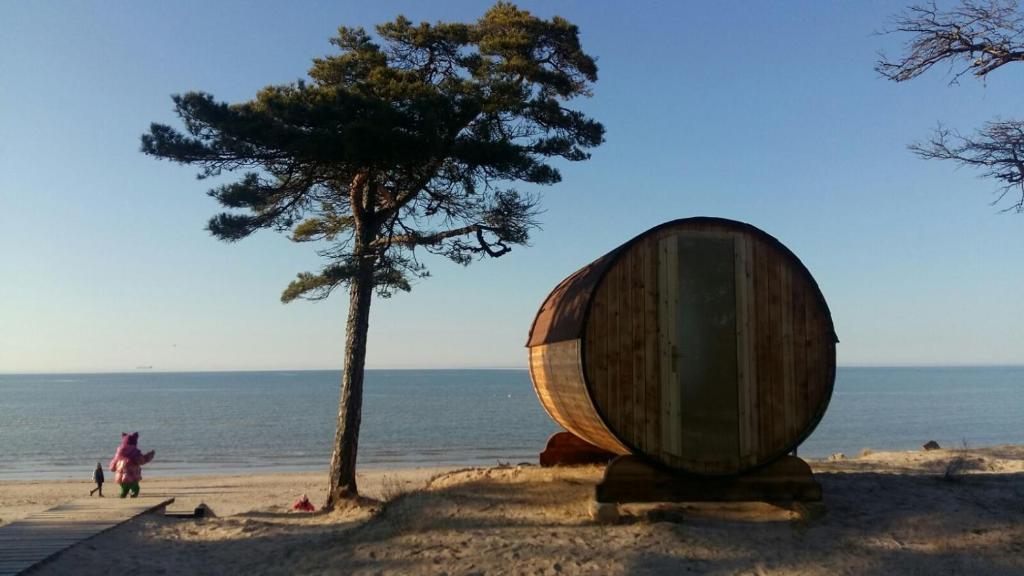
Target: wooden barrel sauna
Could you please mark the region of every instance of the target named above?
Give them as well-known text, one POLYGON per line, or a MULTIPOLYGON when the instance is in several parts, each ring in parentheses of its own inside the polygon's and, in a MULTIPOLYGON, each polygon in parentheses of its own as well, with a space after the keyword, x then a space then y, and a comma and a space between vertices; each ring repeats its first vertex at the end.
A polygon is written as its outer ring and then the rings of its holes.
POLYGON ((765 465, 790 452, 810 435, 822 418, 831 396, 835 375, 836 338, 830 313, 819 287, 801 261, 776 239, 750 224, 724 219, 700 217, 671 221, 643 233, 569 276, 551 292, 535 317, 528 342, 531 377, 540 402, 553 420, 581 439, 613 453, 637 455, 674 470, 707 475, 734 475, 765 465))

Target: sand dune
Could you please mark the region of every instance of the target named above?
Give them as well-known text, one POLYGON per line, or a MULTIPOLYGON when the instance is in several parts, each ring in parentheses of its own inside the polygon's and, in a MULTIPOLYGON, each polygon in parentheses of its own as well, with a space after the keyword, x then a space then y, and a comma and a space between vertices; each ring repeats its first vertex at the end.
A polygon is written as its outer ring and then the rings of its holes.
MULTIPOLYGON (((143 488, 151 494, 161 491, 207 502, 218 516, 200 521, 146 516, 72 548, 36 572, 40 574, 162 573, 371 574, 858 574, 1024 574, 1024 448, 1009 446, 965 451, 875 453, 860 457, 811 462, 826 493, 823 504, 785 508, 763 504, 624 506, 622 522, 611 526, 594 523, 589 515, 593 486, 600 478, 601 468, 541 469, 531 466, 453 471, 423 470, 368 473, 363 480, 364 493, 390 500, 324 514, 298 515, 286 513, 287 504, 300 492, 308 492, 315 502, 323 501, 322 476, 304 474, 162 480, 147 478, 143 488), (952 479, 943 477, 950 461, 964 459, 952 479)), ((35 483, 0 483, 0 517, 5 521, 88 488, 86 483, 39 482, 35 483)))

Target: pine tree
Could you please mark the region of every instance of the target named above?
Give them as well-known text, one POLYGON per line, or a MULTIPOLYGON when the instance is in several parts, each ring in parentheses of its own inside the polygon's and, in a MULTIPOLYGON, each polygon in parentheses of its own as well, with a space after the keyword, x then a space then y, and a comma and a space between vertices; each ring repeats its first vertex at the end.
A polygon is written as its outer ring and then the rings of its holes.
POLYGON ((499 257, 526 243, 537 222, 538 197, 515 189, 516 182, 550 186, 561 179, 551 160, 584 161, 603 140, 603 125, 567 105, 576 97, 589 96, 598 73, 594 59, 582 51, 577 27, 558 16, 546 21, 507 3, 497 3, 475 23, 413 23, 403 16, 376 27, 376 39, 363 29, 342 27, 332 41, 339 53, 316 59, 305 80, 262 88, 252 100, 234 104, 219 102, 208 93, 192 92, 172 97, 184 130, 155 122, 141 139, 144 154, 198 167, 200 179, 237 172, 239 179, 213 188, 207 193, 229 210, 209 220, 208 231, 223 241, 237 241, 267 227, 286 234, 294 242, 311 242, 326 262, 320 271, 299 273, 282 294, 282 301, 326 298, 337 286, 347 286, 349 297, 344 364, 327 508, 357 495, 356 466, 370 306, 374 292, 381 296, 409 290, 412 280, 428 275, 416 249, 440 255, 464 265, 478 258, 499 257))

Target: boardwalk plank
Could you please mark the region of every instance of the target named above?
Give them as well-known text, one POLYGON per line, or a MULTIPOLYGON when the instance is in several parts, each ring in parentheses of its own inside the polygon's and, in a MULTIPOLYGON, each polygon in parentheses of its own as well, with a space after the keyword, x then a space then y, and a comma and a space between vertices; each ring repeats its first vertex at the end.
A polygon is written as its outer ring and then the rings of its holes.
POLYGON ((145 497, 127 501, 116 499, 102 501, 88 500, 69 502, 0 527, 0 576, 11 576, 21 573, 79 543, 145 513, 164 507, 174 501, 173 497, 145 497))

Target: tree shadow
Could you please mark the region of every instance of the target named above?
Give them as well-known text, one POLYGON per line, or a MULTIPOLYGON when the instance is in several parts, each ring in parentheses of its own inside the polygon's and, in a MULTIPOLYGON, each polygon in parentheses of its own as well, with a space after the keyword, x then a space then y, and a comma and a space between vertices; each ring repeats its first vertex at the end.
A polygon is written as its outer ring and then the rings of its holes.
POLYGON ((207 520, 169 520, 150 515, 69 550, 38 574, 135 572, 140 573, 341 573, 345 574, 427 572, 617 573, 621 574, 773 572, 820 574, 851 573, 943 573, 1024 574, 1024 474, 966 474, 956 482, 943 481, 940 475, 864 473, 817 473, 823 488, 825 513, 787 522, 748 522, 709 513, 683 514, 668 521, 641 519, 622 525, 598 525, 589 519, 589 508, 599 473, 527 469, 520 475, 512 469, 488 474, 468 472, 425 490, 407 493, 384 505, 376 514, 339 513, 304 516, 259 512, 207 520))
POLYGON ((670 573, 688 570, 728 573, 751 571, 762 573, 834 574, 839 573, 872 574, 960 573, 965 574, 1024 574, 1024 509, 1021 504, 1024 493, 1024 474, 967 474, 957 482, 944 481, 941 475, 914 475, 867 473, 816 474, 824 489, 824 505, 829 513, 810 520, 792 522, 789 529, 763 524, 733 524, 729 526, 702 518, 699 522, 683 522, 676 527, 679 540, 688 544, 683 552, 640 554, 633 558, 626 572, 639 574, 670 573), (693 550, 714 550, 712 557, 691 554, 693 550))

